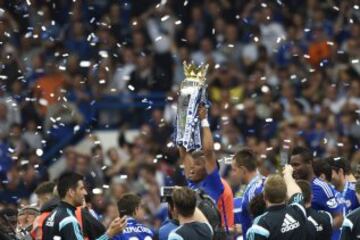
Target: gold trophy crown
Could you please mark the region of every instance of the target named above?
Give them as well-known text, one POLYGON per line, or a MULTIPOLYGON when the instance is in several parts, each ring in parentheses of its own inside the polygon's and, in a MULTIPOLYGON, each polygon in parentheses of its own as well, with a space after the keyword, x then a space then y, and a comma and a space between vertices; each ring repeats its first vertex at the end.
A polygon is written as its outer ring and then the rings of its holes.
POLYGON ((191 63, 187 64, 185 60, 183 63, 184 68, 185 80, 186 81, 190 81, 199 82, 199 85, 204 85, 206 80, 206 76, 209 65, 207 64, 202 64, 199 66, 194 65, 196 64, 191 63))

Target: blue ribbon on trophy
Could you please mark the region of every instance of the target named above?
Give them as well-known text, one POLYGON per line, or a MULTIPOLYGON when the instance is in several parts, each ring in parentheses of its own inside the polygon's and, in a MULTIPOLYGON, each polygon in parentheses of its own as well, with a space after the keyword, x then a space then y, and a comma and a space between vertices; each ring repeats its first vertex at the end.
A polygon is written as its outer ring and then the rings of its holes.
POLYGON ((184 66, 185 80, 181 83, 180 88, 177 111, 176 124, 176 143, 178 146, 182 146, 188 151, 196 150, 201 148, 200 122, 197 116, 198 108, 200 104, 208 104, 206 91, 207 87, 206 82, 206 74, 208 69, 208 65, 203 65, 197 66, 192 63, 188 64, 184 61, 183 66, 184 66))

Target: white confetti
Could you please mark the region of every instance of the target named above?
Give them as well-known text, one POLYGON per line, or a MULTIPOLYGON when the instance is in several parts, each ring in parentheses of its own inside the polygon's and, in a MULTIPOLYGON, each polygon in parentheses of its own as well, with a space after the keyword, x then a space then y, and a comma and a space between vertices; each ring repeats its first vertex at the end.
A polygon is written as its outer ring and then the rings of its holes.
POLYGON ((181 20, 177 20, 175 23, 175 25, 179 25, 183 22, 181 20))
POLYGON ((162 36, 159 36, 155 38, 155 40, 156 42, 161 40, 162 38, 162 36))
POLYGON ((130 91, 134 91, 135 89, 135 87, 129 84, 128 87, 128 88, 130 91))
POLYGON ((89 61, 80 61, 80 65, 79 63, 80 67, 81 67, 85 68, 90 66, 91 64, 91 62, 89 61))
POLYGON ((271 118, 267 118, 266 117, 265 122, 269 122, 268 123, 273 121, 273 119, 271 118))
POLYGON ((105 84, 106 82, 106 80, 104 79, 100 79, 99 82, 99 84, 105 84))
POLYGON ((100 50, 102 51, 99 51, 99 55, 103 58, 108 58, 109 56, 108 52, 104 50, 100 50))
POLYGON ((170 141, 170 142, 167 143, 167 148, 171 148, 175 146, 175 144, 174 143, 170 141))
POLYGON ((166 15, 162 17, 161 20, 163 22, 169 19, 171 17, 168 15, 166 15))
POLYGON ((42 98, 40 99, 39 100, 39 104, 43 106, 47 106, 48 105, 48 101, 46 99, 42 98))
POLYGON ((23 165, 25 165, 29 163, 29 160, 21 160, 20 164, 23 165))
POLYGON ((340 142, 338 143, 337 144, 338 147, 343 147, 344 145, 344 144, 340 142))
POLYGON ((59 70, 64 71, 66 70, 66 66, 64 66, 60 65, 59 68, 59 70))
POLYGON ((126 175, 120 175, 120 179, 127 179, 129 177, 126 175))
POLYGON ((359 59, 352 59, 351 62, 352 64, 356 64, 359 63, 359 59))
POLYGON ((188 5, 188 1, 186 0, 184 2, 184 6, 187 6, 188 5))
POLYGON ((255 43, 256 42, 260 41, 259 40, 259 39, 256 35, 254 38, 255 43))
POLYGON ((36 149, 36 155, 40 157, 43 155, 43 150, 41 149, 36 149))
POLYGON ((261 91, 264 93, 266 93, 270 91, 269 87, 265 85, 264 84, 261 88, 261 91))
POLYGON ((357 10, 359 10, 359 5, 354 5, 353 8, 357 10))
POLYGON ((80 130, 80 126, 78 125, 76 125, 73 130, 74 132, 75 133, 79 131, 80 130))
POLYGON ((214 145, 214 149, 215 151, 219 151, 221 148, 221 144, 217 142, 215 142, 214 145))
POLYGON ((93 194, 98 195, 103 193, 103 190, 99 188, 94 188, 92 191, 93 194))

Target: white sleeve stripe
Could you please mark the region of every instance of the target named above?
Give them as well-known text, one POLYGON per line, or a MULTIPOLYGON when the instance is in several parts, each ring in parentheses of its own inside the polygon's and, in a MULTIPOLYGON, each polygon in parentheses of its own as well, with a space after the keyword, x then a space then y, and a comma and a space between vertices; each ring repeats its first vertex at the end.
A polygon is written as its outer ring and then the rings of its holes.
POLYGON ((210 228, 212 235, 214 235, 214 231, 212 227, 209 223, 204 223, 210 228))
POLYGON ((310 216, 309 215, 308 220, 316 227, 318 225, 316 221, 310 216))
POLYGON ((330 188, 327 184, 328 183, 324 183, 316 179, 314 182, 323 190, 328 198, 334 197, 333 193, 330 188))
POLYGON ((350 219, 346 218, 345 218, 343 222, 343 227, 349 227, 350 229, 351 231, 353 227, 353 224, 350 219))
POLYGON ((322 189, 329 198, 333 196, 331 189, 329 189, 329 187, 326 183, 322 182, 317 179, 314 182, 322 189))
POLYGON ((176 233, 177 232, 172 231, 169 235, 168 239, 171 240, 184 240, 181 236, 176 233))
POLYGON ((242 209, 240 208, 234 208, 233 212, 236 213, 242 212, 242 209))
POLYGON ((328 215, 330 220, 331 226, 333 226, 333 218, 331 214, 329 212, 325 211, 320 211, 323 212, 328 215))
POLYGON ((314 182, 322 189, 329 198, 333 196, 332 192, 329 188, 327 184, 322 182, 317 179, 314 182))
POLYGON ((267 238, 270 236, 270 232, 268 230, 261 226, 256 224, 255 224, 253 225, 252 225, 250 229, 249 228, 248 233, 250 232, 258 234, 267 238))
POLYGON ((293 203, 289 205, 296 206, 302 211, 302 212, 306 219, 307 217, 307 215, 304 207, 301 205, 297 203, 293 203))

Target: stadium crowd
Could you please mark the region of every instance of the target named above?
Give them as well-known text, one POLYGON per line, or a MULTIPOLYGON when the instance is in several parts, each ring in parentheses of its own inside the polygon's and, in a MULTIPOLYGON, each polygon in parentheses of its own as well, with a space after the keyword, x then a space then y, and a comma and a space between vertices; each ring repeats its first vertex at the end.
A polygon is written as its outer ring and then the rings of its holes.
MULTIPOLYGON (((137 221, 150 227, 147 231, 156 233, 161 226, 168 226, 167 216, 180 214, 165 203, 160 187, 189 185, 192 189, 201 189, 215 201, 221 216, 220 232, 208 218, 213 234, 238 235, 249 233, 249 239, 266 239, 277 230, 269 230, 268 218, 263 216, 253 225, 254 218, 264 213, 265 205, 283 203, 287 193, 279 190, 294 189, 289 206, 274 210, 297 216, 285 220, 290 225, 297 221, 302 225, 307 219, 300 219, 303 209, 307 213, 324 209, 327 213, 318 217, 323 220, 330 214, 331 224, 323 229, 335 239, 340 239, 340 226, 346 232, 349 223, 359 222, 350 213, 359 205, 355 192, 360 192, 360 187, 354 183, 360 178, 360 4, 357 0, 302 1, 290 0, 265 1, 211 0, 156 0, 0 0, 0 207, 1 225, 12 226, 4 231, 16 232, 18 237, 32 226, 41 206, 53 198, 69 199, 74 182, 67 182, 62 193, 56 191, 56 180, 68 171, 74 171, 84 177, 88 213, 84 214, 84 234, 90 239, 113 236, 125 226, 118 213, 123 207, 126 215, 133 216, 127 223, 136 225, 137 221), (205 120, 203 127, 203 151, 189 154, 174 144, 173 135, 179 85, 184 78, 183 61, 210 64, 207 76, 208 92, 212 107, 202 110, 198 117, 205 120), (137 94, 145 96, 160 92, 165 94, 162 107, 115 109, 94 109, 94 104, 109 96, 122 96, 121 104, 129 104, 136 100, 126 96, 137 94), (81 152, 69 144, 48 162, 42 159, 49 149, 63 139, 74 134, 83 126, 90 146, 89 152, 81 152), (119 132, 118 142, 106 150, 93 131, 105 127, 119 132), (284 173, 286 183, 276 177, 264 179, 272 174, 281 172, 288 161, 293 169, 286 167, 284 173), (140 133, 133 139, 128 139, 124 133, 135 128, 140 133), (54 172, 48 173, 49 166, 62 162, 54 172), (302 195, 304 204, 298 207, 302 195), (275 185, 283 188, 271 189, 275 185)), ((194 193, 184 188, 173 193, 175 208, 179 211, 183 194, 192 200, 194 193)), ((169 235, 175 240, 189 231, 180 230, 169 235)), ((203 216, 195 209, 194 220, 203 221, 203 216)), ((178 220, 182 223, 189 215, 183 211, 178 220)), ((57 202, 47 206, 46 213, 58 206, 57 202)), ((209 228, 199 225, 201 231, 209 232, 209 228)), ((142 103, 150 101, 144 96, 142 103)))

